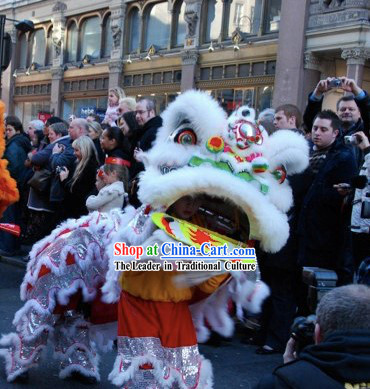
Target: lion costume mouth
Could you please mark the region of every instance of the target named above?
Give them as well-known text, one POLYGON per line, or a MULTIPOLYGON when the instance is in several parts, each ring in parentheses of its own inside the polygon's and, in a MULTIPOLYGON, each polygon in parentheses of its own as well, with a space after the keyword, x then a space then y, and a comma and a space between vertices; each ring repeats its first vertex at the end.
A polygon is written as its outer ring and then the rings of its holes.
MULTIPOLYGON (((241 208, 230 200, 208 195, 204 193, 192 195, 200 201, 200 205, 196 213, 185 220, 177 216, 177 219, 188 221, 195 225, 213 232, 222 235, 225 241, 232 241, 234 245, 244 246, 249 242, 250 226, 248 217, 241 208)), ((168 209, 166 213, 172 214, 173 203, 168 209)))

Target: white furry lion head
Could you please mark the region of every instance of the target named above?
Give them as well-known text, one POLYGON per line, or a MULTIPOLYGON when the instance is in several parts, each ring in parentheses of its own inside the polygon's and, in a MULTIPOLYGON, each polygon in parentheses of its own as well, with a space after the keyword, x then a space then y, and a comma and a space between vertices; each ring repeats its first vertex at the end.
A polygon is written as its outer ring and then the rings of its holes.
POLYGON ((303 171, 308 164, 308 145, 303 136, 289 131, 278 131, 269 137, 266 131, 255 124, 255 111, 248 107, 242 107, 228 120, 224 112, 217 102, 204 92, 196 91, 188 91, 177 98, 163 113, 163 126, 159 131, 154 146, 143 158, 146 170, 142 174, 140 181, 139 197, 143 203, 151 204, 153 208, 168 207, 184 195, 201 194, 207 195, 210 214, 219 214, 218 222, 226 226, 232 231, 233 208, 237 208, 246 220, 233 221, 248 226, 249 239, 260 240, 264 251, 277 252, 285 243, 289 235, 289 230, 286 213, 292 204, 292 193, 285 176, 303 171))

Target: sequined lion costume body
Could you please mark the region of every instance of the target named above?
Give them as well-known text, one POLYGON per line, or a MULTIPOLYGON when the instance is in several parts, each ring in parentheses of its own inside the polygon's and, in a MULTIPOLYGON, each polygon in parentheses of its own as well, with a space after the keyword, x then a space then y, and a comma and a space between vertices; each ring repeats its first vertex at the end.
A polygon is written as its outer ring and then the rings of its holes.
MULTIPOLYGON (((118 272, 115 267, 114 242, 123 242, 127 245, 160 246, 164 242, 199 247, 203 242, 230 247, 253 247, 253 240, 259 240, 264 251, 277 252, 285 243, 290 234, 286 214, 292 203, 292 193, 285 176, 303 171, 308 163, 308 147, 303 137, 289 131, 280 131, 270 137, 254 121, 252 109, 244 108, 228 119, 218 103, 205 93, 190 91, 179 96, 163 113, 163 126, 158 132, 154 146, 149 152, 139 155, 146 167, 140 178, 139 197, 143 206, 136 210, 130 204, 122 211, 114 210, 107 214, 95 212, 78 220, 68 220, 33 247, 21 291, 24 306, 16 313, 13 322, 17 330, 0 338, 0 356, 5 357, 7 377, 10 382, 37 363, 48 341, 54 344, 56 354, 60 359, 60 377, 65 378, 75 371, 99 380, 98 361, 95 344, 106 344, 109 334, 91 324, 78 310, 78 302, 93 304, 102 292, 106 304, 118 303, 118 354, 109 379, 117 386, 132 388, 210 388, 213 384, 211 363, 200 355, 197 342, 206 340, 211 329, 229 337, 233 331, 233 321, 226 308, 231 297, 239 313, 244 309, 257 312, 269 290, 259 279, 259 270, 229 272, 224 269, 212 271, 180 272, 174 267, 172 271, 136 271, 118 272), (181 220, 175 205, 185 197, 195 198, 199 204, 192 215, 181 220)), ((163 264, 159 254, 145 256, 139 261, 163 264)), ((128 263, 139 262, 133 257, 127 256, 120 259, 128 263)))
MULTIPOLYGON (((280 131, 269 138, 264 129, 257 126, 254 120, 254 109, 242 107, 228 119, 216 101, 203 92, 189 91, 178 97, 163 113, 163 126, 158 132, 155 144, 150 151, 139 156, 146 166, 140 178, 139 197, 143 204, 126 227, 120 228, 113 241, 133 245, 142 245, 145 253, 147 247, 167 242, 199 247, 204 241, 216 246, 226 243, 227 247, 253 247, 253 240, 259 240, 264 251, 277 252, 285 243, 290 234, 286 214, 292 203, 292 193, 285 176, 303 171, 308 164, 308 145, 303 137, 289 131, 280 131), (179 220, 179 215, 172 211, 185 196, 199 199, 199 208, 191 220, 179 220)), ((230 297, 235 303, 239 313, 244 309, 258 313, 263 300, 268 294, 268 288, 259 279, 258 269, 246 272, 241 271, 187 272, 171 271, 128 271, 121 273, 115 271, 113 257, 104 290, 107 301, 114 301, 119 297, 118 318, 118 355, 109 379, 117 386, 132 388, 210 388, 213 384, 211 364, 199 354, 197 342, 207 340, 210 328, 228 337, 233 333, 233 321, 228 315, 227 304, 230 297)), ((144 255, 140 261, 162 261, 159 257, 144 255)), ((126 256, 121 258, 125 263, 135 261, 135 257, 126 256)))

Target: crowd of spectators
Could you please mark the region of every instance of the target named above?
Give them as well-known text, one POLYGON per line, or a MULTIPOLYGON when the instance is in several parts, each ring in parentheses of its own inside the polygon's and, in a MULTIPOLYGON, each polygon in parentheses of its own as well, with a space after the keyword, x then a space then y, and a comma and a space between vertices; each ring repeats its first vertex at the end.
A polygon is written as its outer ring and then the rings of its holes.
MULTIPOLYGON (((324 94, 337 87, 331 78, 320 81, 308 98, 308 102, 303 115, 295 105, 287 104, 260 112, 259 123, 271 134, 282 129, 298 132, 305 136, 310 147, 310 160, 308 168, 302 173, 288 178, 293 191, 294 204, 289 212, 290 236, 286 245, 278 253, 272 254, 257 250, 262 279, 270 286, 271 295, 265 304, 259 321, 260 331, 244 338, 245 342, 258 345, 257 354, 269 354, 283 351, 289 338, 291 325, 297 313, 307 314, 306 291, 301 279, 302 267, 309 266, 325 268, 336 272, 339 286, 352 283, 361 263, 362 271, 370 266, 370 187, 370 146, 369 142, 370 98, 353 80, 341 76, 339 87, 344 94, 337 103, 336 112, 322 109, 324 94), (365 177, 361 185, 356 184, 359 175, 365 177)), ((155 101, 146 98, 139 101, 125 96, 122 89, 114 88, 109 91, 107 111, 103 121, 96 115, 90 115, 86 119, 71 117, 69 123, 57 117, 52 117, 45 122, 33 120, 25 127, 15 115, 6 117, 6 148, 4 157, 9 161, 8 168, 19 189, 20 201, 7 209, 1 221, 20 224, 23 235, 18 239, 0 231, 0 255, 12 256, 19 252, 21 243, 31 245, 52 231, 58 223, 69 218, 77 218, 99 208, 108 198, 118 206, 126 202, 124 192, 128 193, 130 203, 136 207, 141 204, 137 196, 140 177, 144 167, 137 156, 151 148, 163 120, 156 110, 155 101), (124 173, 103 165, 106 158, 118 158, 123 161, 124 173), (106 185, 111 189, 100 189, 106 185)))

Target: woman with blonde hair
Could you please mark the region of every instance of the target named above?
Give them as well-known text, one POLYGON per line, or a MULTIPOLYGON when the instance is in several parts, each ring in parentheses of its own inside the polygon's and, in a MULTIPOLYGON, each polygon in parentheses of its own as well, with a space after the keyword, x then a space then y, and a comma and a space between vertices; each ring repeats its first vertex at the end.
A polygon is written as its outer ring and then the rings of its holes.
POLYGON ((124 97, 119 100, 118 114, 121 116, 125 113, 128 112, 135 111, 136 107, 136 99, 132 97, 124 97))
POLYGON ((100 142, 100 138, 102 134, 103 130, 101 126, 98 122, 94 121, 92 122, 88 122, 88 135, 92 140, 94 144, 98 157, 99 165, 105 164, 104 163, 104 161, 105 155, 101 147, 100 142))
POLYGON ((118 87, 113 88, 109 89, 108 96, 108 105, 103 122, 101 123, 108 124, 114 127, 116 120, 117 120, 119 116, 118 111, 120 98, 121 99, 125 97, 125 93, 122 88, 118 87))
POLYGON ((97 153, 92 140, 87 136, 81 136, 72 143, 72 145, 76 159, 76 165, 72 176, 68 179, 69 173, 67 168, 63 167, 59 175, 62 182, 66 190, 66 194, 63 206, 64 206, 67 218, 78 218, 89 213, 86 207, 86 199, 94 189, 96 172, 99 165, 97 153))

